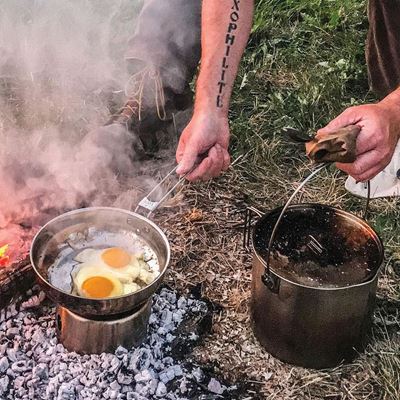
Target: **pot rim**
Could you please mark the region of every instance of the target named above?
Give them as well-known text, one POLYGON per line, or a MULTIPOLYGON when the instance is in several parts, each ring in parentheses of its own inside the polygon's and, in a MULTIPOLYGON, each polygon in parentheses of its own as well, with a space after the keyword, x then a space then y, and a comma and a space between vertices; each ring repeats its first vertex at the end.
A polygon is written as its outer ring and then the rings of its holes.
POLYGON ((30 249, 30 261, 34 272, 46 286, 55 291, 78 301, 83 301, 89 304, 99 304, 103 302, 112 302, 113 300, 117 300, 127 298, 133 294, 138 294, 149 289, 153 285, 158 287, 158 284, 165 274, 170 263, 171 251, 169 242, 166 236, 159 226, 149 219, 139 214, 129 210, 115 207, 88 207, 77 209, 61 214, 47 222, 35 235, 32 241, 30 249), (43 276, 37 269, 33 257, 33 251, 38 237, 48 226, 68 216, 82 213, 89 211, 113 211, 120 212, 129 216, 133 216, 142 220, 154 228, 163 240, 166 247, 166 259, 164 268, 152 283, 133 293, 126 294, 121 296, 117 296, 109 298, 86 298, 69 293, 58 288, 53 285, 46 279, 43 276))
MULTIPOLYGON (((346 217, 358 222, 366 228, 372 233, 380 251, 380 259, 379 264, 374 275, 366 281, 359 283, 346 286, 334 287, 328 287, 310 286, 296 282, 294 282, 287 278, 280 275, 279 273, 275 272, 272 266, 270 266, 270 273, 282 280, 294 285, 308 289, 327 291, 333 291, 350 289, 363 286, 370 284, 376 280, 382 268, 384 260, 384 246, 380 237, 374 229, 363 219, 349 212, 332 206, 319 203, 300 203, 290 205, 286 210, 303 207, 314 207, 316 206, 333 210, 346 217)), ((265 269, 268 267, 266 262, 256 249, 254 241, 255 239, 255 232, 257 227, 262 224, 265 219, 272 214, 280 211, 284 207, 278 207, 262 215, 255 225, 253 229, 251 238, 252 250, 256 257, 261 262, 265 269)))

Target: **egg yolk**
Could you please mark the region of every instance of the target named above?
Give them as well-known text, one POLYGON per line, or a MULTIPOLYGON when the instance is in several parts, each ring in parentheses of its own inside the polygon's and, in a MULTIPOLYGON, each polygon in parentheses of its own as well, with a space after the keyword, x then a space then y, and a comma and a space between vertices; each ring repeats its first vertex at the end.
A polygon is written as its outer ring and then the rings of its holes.
POLYGON ((104 251, 103 252, 101 256, 103 261, 109 266, 115 268, 120 268, 124 267, 130 263, 131 257, 129 253, 122 249, 117 247, 113 247, 115 248, 111 248, 104 251))
POLYGON ((83 282, 82 286, 82 290, 85 292, 88 297, 93 298, 104 298, 110 296, 114 288, 113 282, 104 277, 100 276, 95 276, 89 278, 83 282))

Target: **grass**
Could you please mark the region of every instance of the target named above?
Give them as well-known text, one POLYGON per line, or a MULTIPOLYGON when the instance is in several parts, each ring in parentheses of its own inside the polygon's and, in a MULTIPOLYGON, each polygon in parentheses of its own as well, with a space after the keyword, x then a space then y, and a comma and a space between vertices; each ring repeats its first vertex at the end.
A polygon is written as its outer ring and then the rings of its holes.
POLYGON ((363 47, 366 35, 365 3, 330 1, 277 1, 268 0, 258 2, 252 36, 244 60, 239 78, 241 84, 236 92, 232 113, 233 127, 237 125, 237 120, 251 120, 246 133, 240 126, 240 139, 236 142, 239 147, 243 142, 243 134, 249 135, 255 130, 263 138, 278 135, 284 126, 292 125, 307 131, 313 131, 326 123, 346 106, 364 102, 368 94, 368 86, 363 47))
MULTIPOLYGON (((369 91, 364 54, 364 46, 368 26, 366 1, 310 0, 263 0, 257 2, 252 34, 242 64, 233 98, 230 117, 233 136, 232 149, 234 158, 244 154, 258 168, 244 171, 245 177, 258 182, 259 175, 266 176, 276 173, 281 174, 282 182, 300 179, 307 169, 303 150, 288 142, 282 133, 283 127, 292 126, 312 134, 349 106, 378 100, 369 91), (284 176, 292 175, 288 180, 284 176)), ((374 225, 393 251, 398 255, 398 241, 395 234, 400 232, 398 201, 394 200, 375 201, 372 207, 377 210, 373 218, 374 225)), ((344 198, 340 195, 340 200, 351 209, 358 208, 359 201, 353 198, 344 198)), ((343 175, 330 173, 331 177, 342 185, 343 175)))

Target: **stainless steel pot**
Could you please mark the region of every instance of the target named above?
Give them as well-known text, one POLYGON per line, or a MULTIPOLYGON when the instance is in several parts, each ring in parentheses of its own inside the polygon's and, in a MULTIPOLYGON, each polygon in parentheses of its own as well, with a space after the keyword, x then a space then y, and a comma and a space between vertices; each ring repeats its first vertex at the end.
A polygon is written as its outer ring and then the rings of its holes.
MULTIPOLYGON (((254 334, 269 353, 288 363, 309 368, 327 368, 352 359, 364 347, 371 323, 371 317, 374 307, 377 282, 384 255, 383 244, 375 231, 361 218, 336 208, 319 204, 300 204, 288 206, 295 193, 285 206, 264 214, 253 208, 248 209, 245 224, 245 245, 251 242, 253 258, 251 312, 254 334), (251 222, 254 212, 260 217, 251 233, 251 222)), ((324 168, 320 166, 312 175, 324 168)))
POLYGON ((47 223, 36 235, 32 243, 30 255, 32 265, 40 283, 49 298, 54 302, 81 316, 89 318, 94 317, 125 314, 133 311, 144 305, 160 285, 170 262, 170 247, 167 238, 158 226, 148 219, 136 213, 121 209, 104 207, 94 207, 75 210, 59 216, 47 223), (82 238, 83 243, 89 232, 107 237, 109 246, 118 245, 123 241, 133 240, 131 234, 135 234, 147 244, 156 254, 160 270, 160 274, 151 284, 136 292, 128 295, 107 299, 91 299, 79 297, 55 287, 49 281, 48 270, 54 263, 59 255, 62 248, 67 246, 72 237, 82 238))

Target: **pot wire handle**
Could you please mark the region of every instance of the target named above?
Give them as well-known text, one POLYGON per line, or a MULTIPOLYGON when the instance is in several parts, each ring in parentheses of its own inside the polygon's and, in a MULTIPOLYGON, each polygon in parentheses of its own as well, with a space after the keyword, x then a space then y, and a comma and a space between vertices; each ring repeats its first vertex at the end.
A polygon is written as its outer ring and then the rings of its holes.
MULTIPOLYGON (((277 283, 270 273, 270 261, 272 249, 277 231, 277 230, 285 212, 295 197, 311 179, 315 176, 326 167, 328 167, 333 163, 328 162, 320 165, 298 186, 294 192, 290 197, 284 206, 276 222, 272 231, 268 245, 266 261, 266 270, 262 277, 263 283, 272 290, 277 290, 277 283)), ((367 199, 365 208, 363 214, 364 221, 368 215, 370 199, 370 192, 371 190, 370 181, 367 181, 367 199)), ((320 246, 318 242, 316 240, 316 245, 320 246)))
POLYGON ((367 198, 366 203, 363 214, 363 219, 366 220, 367 220, 369 211, 369 206, 371 197, 371 186, 370 181, 367 181, 366 186, 367 184, 367 198))
POLYGON ((276 222, 272 231, 268 245, 267 255, 266 260, 266 270, 262 277, 263 283, 272 290, 276 290, 277 283, 272 277, 270 273, 270 263, 271 253, 277 231, 277 230, 285 212, 295 197, 311 179, 315 176, 326 167, 331 165, 330 161, 329 163, 324 163, 317 167, 296 189, 290 197, 284 206, 276 222))
POLYGON ((251 235, 251 230, 253 219, 253 215, 257 215, 260 219, 264 213, 260 210, 252 206, 250 206, 246 208, 245 212, 243 230, 243 248, 247 251, 251 250, 250 249, 251 235))

